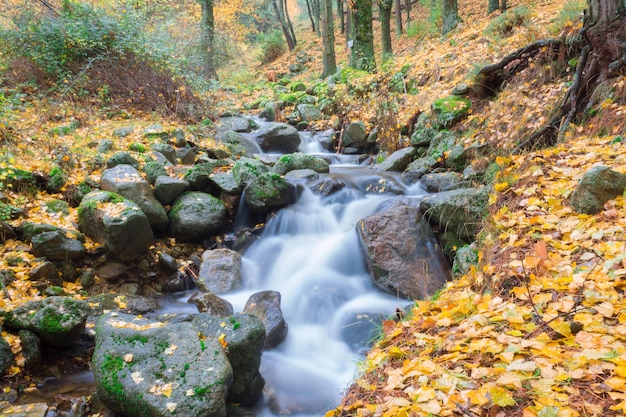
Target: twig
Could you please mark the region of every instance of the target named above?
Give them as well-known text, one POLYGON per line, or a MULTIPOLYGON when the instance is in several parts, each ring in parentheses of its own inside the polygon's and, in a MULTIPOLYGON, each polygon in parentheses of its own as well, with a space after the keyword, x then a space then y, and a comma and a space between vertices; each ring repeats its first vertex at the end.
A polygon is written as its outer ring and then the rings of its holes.
POLYGON ((455 401, 454 402, 454 403, 460 412, 469 417, 478 417, 477 415, 472 412, 466 407, 455 401))

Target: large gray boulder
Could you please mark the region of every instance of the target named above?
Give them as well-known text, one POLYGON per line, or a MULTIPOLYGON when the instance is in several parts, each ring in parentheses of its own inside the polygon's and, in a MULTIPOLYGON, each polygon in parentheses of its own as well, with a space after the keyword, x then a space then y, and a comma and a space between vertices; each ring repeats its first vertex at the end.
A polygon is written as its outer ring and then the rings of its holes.
POLYGON ((245 200, 251 211, 261 214, 267 213, 275 209, 281 208, 295 202, 296 200, 296 187, 277 174, 268 172, 260 175, 249 183, 245 188, 245 200))
MULTIPOLYGON (((14 356, 11 347, 7 341, 2 337, 0 337, 0 375, 4 375, 5 372, 13 365, 14 361, 14 356)), ((2 329, 0 327, 0 332, 2 329)))
POLYGON ((626 175, 613 170, 605 166, 595 166, 586 172, 582 177, 570 197, 570 202, 573 208, 579 213, 592 214, 598 213, 603 209, 606 202, 620 195, 622 195, 626 186, 626 175))
POLYGON ((323 115, 320 109, 313 105, 304 103, 296 105, 296 110, 300 119, 303 121, 310 122, 318 120, 323 119, 323 115))
POLYGON ((217 294, 225 293, 236 289, 240 287, 242 283, 242 260, 241 255, 237 252, 227 248, 219 248, 221 249, 208 250, 203 253, 202 260, 197 277, 194 278, 194 282, 199 289, 204 292, 211 292, 217 294))
POLYGON ((342 146, 348 147, 359 148, 365 147, 367 144, 367 137, 365 129, 365 124, 361 121, 356 121, 349 124, 344 131, 343 135, 343 139, 342 146))
POLYGON ((106 170, 102 174, 100 180, 100 185, 102 190, 116 193, 136 203, 146 215, 151 225, 154 230, 163 230, 167 229, 168 223, 168 216, 162 204, 156 199, 152 187, 148 181, 144 179, 138 171, 133 166, 122 164, 106 170))
POLYGON ((4 323, 7 327, 30 330, 38 336, 43 343, 54 346, 71 346, 83 329, 90 310, 89 304, 85 301, 67 297, 54 296, 40 300, 30 301, 23 304, 10 311, 3 312, 4 323))
POLYGON ((297 152, 295 153, 281 156, 273 167, 273 171, 280 175, 284 175, 291 171, 295 170, 310 169, 318 173, 329 173, 329 163, 325 160, 317 156, 297 152))
POLYGON ((430 297, 450 279, 450 268, 427 221, 421 219, 419 208, 397 203, 388 210, 368 217, 360 221, 357 226, 361 246, 369 272, 375 285, 387 292, 407 299, 422 299, 430 297))
POLYGON ((418 181, 422 177, 426 174, 431 172, 438 163, 436 159, 432 157, 425 157, 423 158, 419 158, 410 163, 404 171, 402 175, 402 178, 409 183, 414 183, 418 181))
POLYGON ((250 156, 256 153, 260 153, 261 149, 257 143, 246 136, 233 131, 224 131, 222 132, 218 132, 215 139, 223 144, 231 155, 244 156, 250 156))
POLYGON ((242 157, 236 161, 231 171, 235 181, 243 187, 263 173, 269 172, 270 168, 266 164, 259 160, 245 157, 242 157))
POLYGON ((277 346, 285 340, 288 332, 288 327, 281 310, 281 294, 276 291, 267 290, 252 294, 245 304, 244 312, 260 319, 265 327, 266 332, 266 336, 264 349, 271 349, 277 346))
POLYGON ((188 169, 184 176, 184 180, 188 181, 192 191, 206 191, 212 184, 210 178, 216 168, 228 165, 227 161, 219 160, 209 160, 209 161, 197 164, 188 169))
POLYGON ((165 175, 161 175, 156 178, 154 185, 154 190, 155 196, 161 203, 166 205, 171 203, 179 196, 190 189, 190 185, 188 181, 182 179, 171 177, 165 175))
POLYGON ((194 317, 192 324, 200 333, 208 338, 222 339, 227 348, 227 356, 233 368, 233 383, 228 396, 229 401, 247 406, 255 404, 261 395, 265 382, 259 371, 261 357, 265 340, 265 329, 261 321, 257 318, 248 314, 238 313, 226 318, 221 318, 209 315, 205 313, 200 313, 194 317))
POLYGON ((232 315, 234 312, 232 304, 226 300, 212 293, 207 293, 195 292, 188 300, 189 303, 195 304, 199 312, 203 313, 207 313, 214 316, 225 317, 232 315))
POLYGON ((166 416, 179 417, 226 417, 226 399, 233 380, 233 371, 224 351, 217 338, 201 334, 189 322, 163 323, 120 313, 110 313, 101 317, 96 327, 96 343, 92 359, 98 397, 102 403, 115 412, 128 417, 166 416))
POLYGON ((421 183, 425 190, 429 192, 438 192, 447 191, 460 188, 467 188, 468 182, 463 180, 463 176, 458 173, 449 171, 447 172, 440 172, 427 174, 421 177, 421 183))
POLYGON ((413 147, 408 147, 399 150, 391 154, 389 157, 379 164, 374 167, 381 172, 391 171, 396 172, 401 172, 405 170, 412 159, 416 154, 416 149, 413 147))
POLYGON ((230 131, 241 132, 250 132, 256 124, 249 119, 241 116, 228 116, 218 119, 216 124, 218 132, 230 131))
POLYGON ((83 243, 76 239, 70 238, 62 230, 55 230, 38 234, 32 237, 31 242, 33 255, 37 257, 43 257, 51 261, 60 261, 80 259, 86 255, 86 248, 83 243))
POLYGON ((226 224, 227 220, 227 209, 223 202, 212 195, 200 192, 187 192, 178 198, 173 204, 169 213, 170 223, 170 232, 172 236, 179 240, 189 242, 200 241, 216 234, 221 231, 226 224))
POLYGON ((432 225, 436 226, 444 232, 449 232, 453 233, 460 239, 466 241, 473 241, 482 226, 483 217, 487 214, 488 194, 487 188, 482 188, 466 188, 442 192, 427 197, 422 200, 421 209, 425 217, 432 225))
POLYGON ((122 262, 126 262, 134 260, 145 253, 154 242, 154 237, 148 218, 140 208, 134 202, 114 193, 103 191, 94 191, 87 194, 80 203, 78 210, 78 218, 81 232, 103 245, 122 262))
POLYGON ((294 127, 284 123, 272 122, 265 125, 255 133, 257 143, 264 152, 289 153, 296 152, 301 142, 297 129, 294 127))

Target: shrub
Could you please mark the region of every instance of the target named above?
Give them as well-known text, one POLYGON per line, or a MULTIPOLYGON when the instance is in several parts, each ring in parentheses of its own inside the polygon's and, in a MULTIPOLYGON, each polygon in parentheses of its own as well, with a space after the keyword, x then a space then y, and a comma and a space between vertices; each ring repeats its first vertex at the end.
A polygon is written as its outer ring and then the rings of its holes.
POLYGON ((490 22, 485 30, 485 34, 497 37, 507 37, 512 33, 515 27, 524 26, 527 24, 531 14, 529 9, 523 5, 512 9, 510 9, 493 19, 490 22))
POLYGON ((259 59, 261 64, 264 65, 270 63, 274 61, 286 52, 285 42, 280 31, 273 31, 261 37, 260 40, 261 53, 259 59))
POLYGON ((587 5, 586 0, 568 0, 564 5, 558 16, 552 20, 548 28, 551 35, 558 35, 566 24, 582 19, 582 15, 587 5))

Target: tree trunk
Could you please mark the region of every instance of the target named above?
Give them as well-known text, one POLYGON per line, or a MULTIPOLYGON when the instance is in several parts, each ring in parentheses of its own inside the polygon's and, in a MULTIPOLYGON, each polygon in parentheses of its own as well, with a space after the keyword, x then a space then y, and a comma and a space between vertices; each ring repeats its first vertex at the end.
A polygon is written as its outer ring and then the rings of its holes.
MULTIPOLYGON (((286 20, 287 26, 292 39, 293 39, 294 45, 298 42, 297 41, 291 20, 288 12, 287 5, 287 0, 284 0, 284 13, 286 20)), ((319 25, 318 27, 318 32, 319 30, 319 25)))
POLYGON ((349 42, 352 35, 352 16, 350 11, 350 7, 348 4, 348 11, 346 14, 346 42, 349 46, 349 42))
POLYGON ((334 27, 333 23, 332 0, 323 0, 322 23, 322 36, 324 48, 323 59, 323 70, 322 77, 326 77, 334 74, 337 70, 334 46, 334 27))
POLYGON ((460 21, 458 13, 458 9, 457 0, 442 0, 442 34, 445 35, 456 27, 460 21))
POLYGON ((488 14, 490 14, 499 8, 500 4, 499 0, 489 0, 488 3, 488 14))
POLYGON ((336 4, 337 12, 339 18, 340 26, 340 33, 342 34, 346 33, 346 24, 345 17, 344 13, 343 0, 337 0, 336 4))
POLYGON ((294 49, 296 44, 295 42, 295 38, 292 38, 286 23, 283 15, 281 12, 282 5, 282 1, 280 0, 281 4, 281 8, 280 9, 277 0, 272 0, 272 4, 274 8, 276 15, 280 25, 288 47, 291 52, 294 49))
POLYGON ((310 0, 306 0, 306 4, 308 13, 310 20, 313 32, 316 32, 316 27, 312 12, 311 3, 310 5, 310 0))
POLYGON ((411 10, 411 0, 405 0, 406 18, 406 27, 408 28, 410 24, 411 20, 410 14, 411 10))
POLYGON ((372 16, 373 18, 372 5, 372 0, 352 0, 350 4, 352 32, 352 45, 350 59, 350 67, 361 70, 374 72, 376 68, 374 50, 372 16))
POLYGON ((317 34, 320 35, 320 30, 321 24, 320 26, 321 8, 320 1, 325 1, 323 0, 312 0, 312 4, 313 14, 316 24, 317 30, 317 34))
MULTIPOLYGON (((386 57, 392 54, 391 29, 391 12, 393 4, 393 0, 378 0, 381 24, 382 46, 383 56, 386 57)), ((396 16, 396 22, 401 21, 401 16, 399 8, 396 8, 397 15, 396 16)), ((400 0, 395 0, 396 7, 400 5, 400 0)), ((400 25, 400 31, 399 36, 401 33, 401 22, 400 25)), ((398 25, 396 25, 396 29, 398 30, 398 25)))
POLYGON ((202 0, 200 2, 202 14, 201 23, 201 46, 204 60, 203 67, 204 76, 208 79, 218 79, 214 62, 215 53, 214 46, 214 23, 213 0, 202 0))
MULTIPOLYGON (((396 35, 399 36, 403 33, 402 17, 401 8, 401 0, 395 0, 394 3, 395 3, 396 25, 396 35)), ((381 22, 385 21, 384 20, 382 14, 383 16, 382 3, 386 2, 384 0, 380 1, 379 0, 379 5, 381 16, 381 22)), ((383 40, 385 36, 384 32, 383 31, 383 40)))
POLYGON ((507 1, 505 0, 501 0, 500 5, 500 10, 501 12, 505 12, 507 9, 507 1))

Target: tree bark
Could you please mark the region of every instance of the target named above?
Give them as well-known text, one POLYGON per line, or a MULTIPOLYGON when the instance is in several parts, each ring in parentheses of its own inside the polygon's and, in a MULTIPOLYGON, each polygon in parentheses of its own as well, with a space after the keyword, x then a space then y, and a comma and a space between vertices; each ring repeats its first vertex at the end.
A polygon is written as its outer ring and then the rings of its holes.
MULTIPOLYGON (((286 21, 289 32, 293 40, 294 44, 297 44, 297 41, 294 29, 288 12, 287 5, 287 0, 283 0, 284 4, 283 8, 286 21)), ((318 32, 319 30, 319 25, 318 27, 318 32)))
POLYGON ((337 12, 339 18, 340 26, 340 33, 343 34, 346 32, 346 24, 345 17, 344 13, 343 0, 337 0, 336 4, 337 12))
MULTIPOLYGON (((393 0, 378 0, 381 25, 382 47, 383 56, 387 56, 392 55, 391 26, 391 12, 393 4, 393 0)), ((396 17, 396 22, 401 21, 401 16, 399 8, 400 0, 395 0, 397 16, 396 17)), ((401 22, 400 25, 400 31, 398 35, 402 33, 401 22)), ((396 30, 398 30, 398 25, 396 25, 396 30)))
MULTIPOLYGON (((284 36, 289 50, 292 51, 295 47, 296 43, 294 38, 292 38, 285 20, 280 8, 276 0, 272 0, 272 4, 273 6, 282 31, 284 36)), ((280 1, 282 7, 282 0, 278 0, 280 1)))
POLYGON ((201 26, 201 45, 203 56, 203 68, 204 76, 208 79, 218 79, 215 68, 214 57, 215 57, 214 44, 214 25, 213 0, 200 0, 202 15, 200 26, 201 26))
POLYGON ((306 0, 306 4, 308 13, 310 20, 313 32, 316 32, 316 27, 312 12, 311 3, 310 5, 310 0, 306 0))
MULTIPOLYGON (((396 25, 396 35, 399 36, 403 33, 402 17, 401 8, 401 0, 395 0, 394 3, 395 3, 396 25)), ((384 1, 379 1, 379 5, 381 16, 381 22, 384 22, 383 18, 382 14, 383 14, 382 6, 381 4, 385 1, 383 0, 384 1)), ((385 34, 383 32, 383 40, 384 38, 385 34)))
POLYGON ((405 0, 406 18, 406 27, 408 28, 410 24, 411 20, 410 14, 411 10, 411 0, 405 0))
POLYGON ((333 21, 332 0, 323 0, 322 23, 322 36, 324 48, 323 59, 323 70, 322 77, 326 77, 334 74, 337 70, 334 46, 334 28, 333 21))
POLYGON ((320 35, 320 30, 321 24, 320 26, 321 10, 321 6, 320 1, 325 1, 323 0, 311 0, 312 2, 312 6, 313 14, 316 24, 317 30, 317 34, 320 35))
POLYGON ((373 26, 372 19, 373 15, 372 8, 372 0, 355 0, 350 2, 352 33, 351 37, 352 45, 349 65, 353 68, 361 70, 373 72, 376 68, 373 37, 373 26))
POLYGON ((445 35, 456 27, 460 21, 458 13, 458 9, 457 0, 442 0, 442 34, 445 35))
POLYGON ((507 9, 507 0, 501 0, 500 3, 500 10, 501 12, 505 12, 507 9))
POLYGON ((499 0, 489 0, 488 3, 488 14, 490 14, 499 8, 500 4, 499 5, 499 0))

